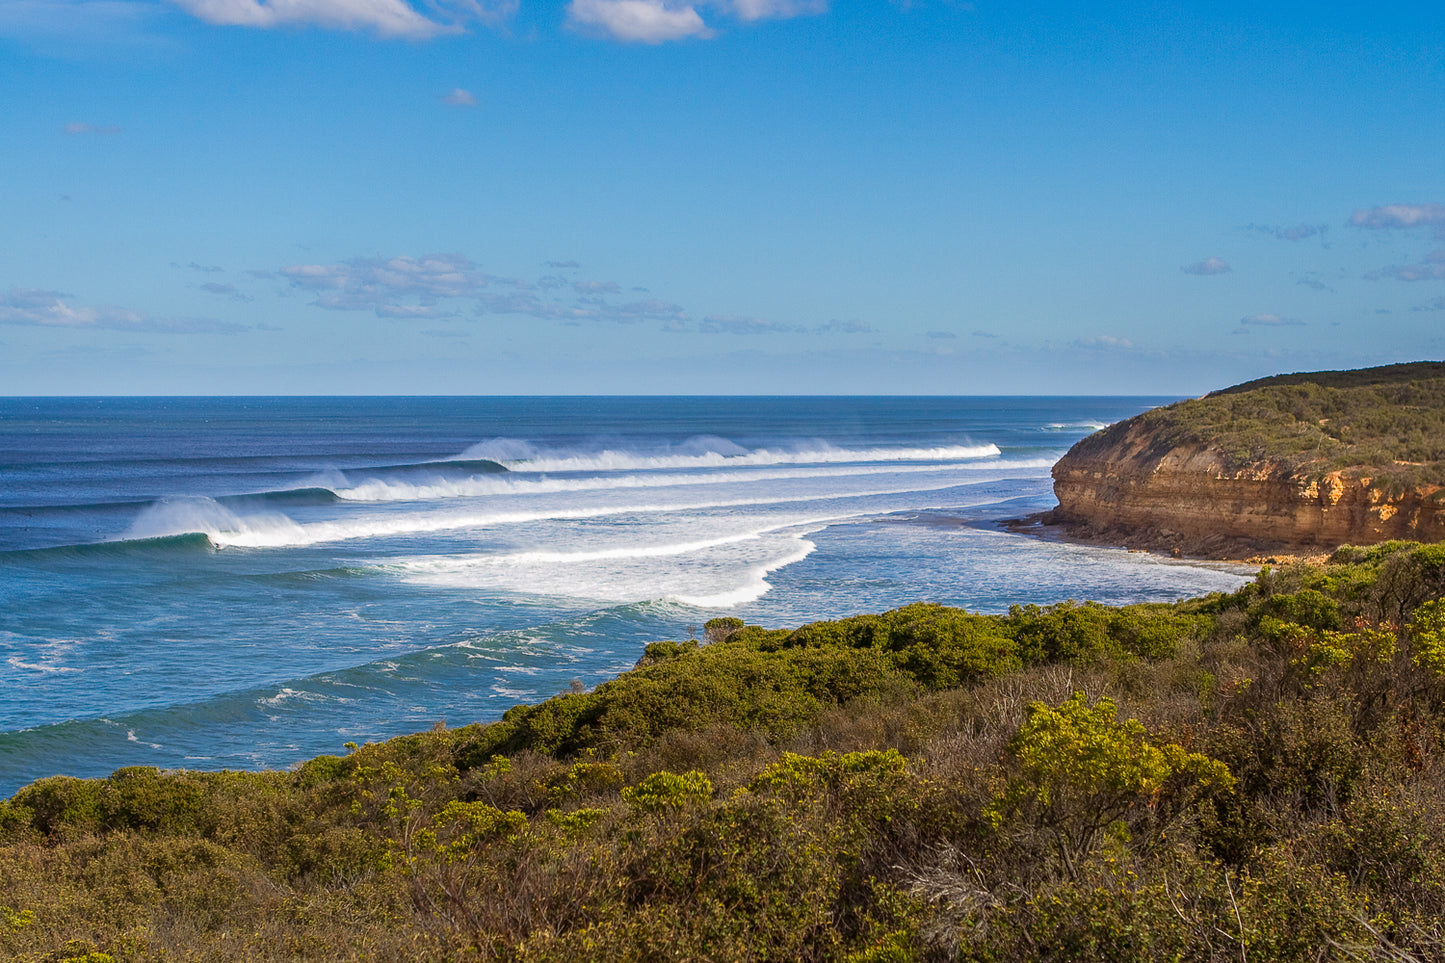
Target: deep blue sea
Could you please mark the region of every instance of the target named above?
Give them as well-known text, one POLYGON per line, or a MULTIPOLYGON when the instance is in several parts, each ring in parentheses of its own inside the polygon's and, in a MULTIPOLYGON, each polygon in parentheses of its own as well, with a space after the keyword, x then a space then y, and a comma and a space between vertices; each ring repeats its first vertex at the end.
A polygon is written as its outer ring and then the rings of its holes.
POLYGON ((649 641, 686 638, 718 614, 778 628, 928 600, 996 613, 1017 602, 1170 600, 1239 586, 1249 571, 1034 539, 1002 531, 997 522, 1053 506, 1049 468, 1070 445, 1099 427, 1173 398, 520 397, 514 398, 0 398, 0 798, 41 775, 102 776, 125 764, 210 769, 280 767, 357 742, 497 717, 512 704, 547 699, 577 680, 590 687, 631 666, 649 641))

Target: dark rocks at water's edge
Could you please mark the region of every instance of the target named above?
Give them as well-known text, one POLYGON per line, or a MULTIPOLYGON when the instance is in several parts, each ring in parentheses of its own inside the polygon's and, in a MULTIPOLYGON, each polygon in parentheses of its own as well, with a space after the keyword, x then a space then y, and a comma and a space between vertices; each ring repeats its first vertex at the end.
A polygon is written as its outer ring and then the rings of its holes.
POLYGON ((1418 363, 1352 371, 1288 375, 1249 383, 1148 412, 1106 428, 1077 443, 1052 469, 1058 507, 1010 526, 1012 530, 1203 558, 1254 558, 1271 554, 1321 554, 1344 544, 1367 545, 1395 539, 1445 541, 1445 363, 1418 363))

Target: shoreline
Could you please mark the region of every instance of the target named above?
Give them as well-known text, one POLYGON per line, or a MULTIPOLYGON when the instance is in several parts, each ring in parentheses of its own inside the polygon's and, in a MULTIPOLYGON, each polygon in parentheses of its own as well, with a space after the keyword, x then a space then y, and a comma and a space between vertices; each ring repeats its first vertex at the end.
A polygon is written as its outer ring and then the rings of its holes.
POLYGON ((1203 543, 1152 531, 1095 531, 1083 526, 1054 521, 1052 509, 998 522, 999 527, 1012 533, 1048 541, 1118 549, 1130 553, 1155 555, 1181 561, 1201 561, 1245 565, 1282 565, 1298 563, 1322 564, 1331 556, 1331 552, 1281 544, 1252 542, 1242 539, 1218 536, 1203 543))

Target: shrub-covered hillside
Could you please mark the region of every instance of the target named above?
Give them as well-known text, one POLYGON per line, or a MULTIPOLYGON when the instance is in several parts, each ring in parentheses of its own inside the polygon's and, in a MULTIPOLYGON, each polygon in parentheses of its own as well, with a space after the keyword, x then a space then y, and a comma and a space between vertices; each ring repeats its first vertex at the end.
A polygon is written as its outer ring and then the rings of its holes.
POLYGON ((1231 470, 1270 460, 1295 468, 1307 466, 1317 476, 1337 470, 1389 479, 1398 485, 1445 484, 1445 363, 1422 362, 1367 369, 1284 375, 1254 381, 1151 411, 1093 435, 1075 447, 1077 454, 1106 449, 1127 425, 1141 424, 1157 441, 1160 452, 1193 445, 1206 446, 1223 453, 1231 470))
POLYGON ((1168 605, 1022 607, 991 617, 926 604, 785 631, 714 620, 701 643, 654 643, 634 670, 596 689, 514 709, 495 725, 436 730, 317 758, 291 772, 206 773, 124 769, 103 780, 41 779, 0 805, 0 958, 37 961, 286 960, 1276 960, 1445 959, 1445 547, 1396 543, 1338 552, 1328 565, 1266 571, 1240 592, 1168 605))

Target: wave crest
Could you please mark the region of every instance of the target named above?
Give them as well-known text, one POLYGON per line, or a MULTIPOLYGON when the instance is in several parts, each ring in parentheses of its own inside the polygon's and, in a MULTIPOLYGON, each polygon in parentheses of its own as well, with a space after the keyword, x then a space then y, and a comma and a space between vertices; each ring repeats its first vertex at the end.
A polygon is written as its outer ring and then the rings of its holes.
POLYGON ((789 447, 748 449, 718 436, 695 436, 678 445, 653 451, 606 447, 594 449, 554 449, 538 447, 522 439, 496 438, 473 445, 461 454, 458 459, 486 459, 499 462, 510 470, 534 472, 625 471, 751 466, 899 462, 933 462, 966 461, 1001 456, 1001 451, 996 444, 959 444, 929 447, 890 448, 886 447, 844 448, 818 443, 802 443, 789 447))

